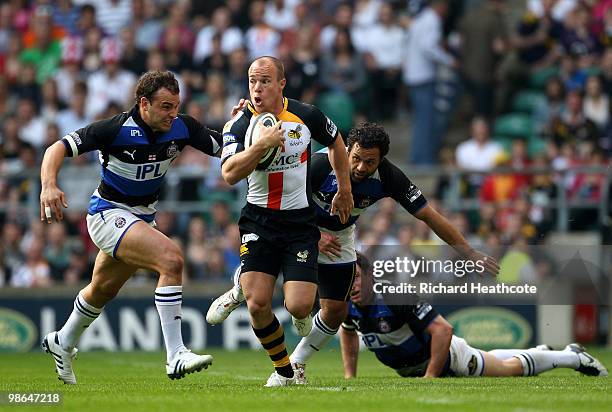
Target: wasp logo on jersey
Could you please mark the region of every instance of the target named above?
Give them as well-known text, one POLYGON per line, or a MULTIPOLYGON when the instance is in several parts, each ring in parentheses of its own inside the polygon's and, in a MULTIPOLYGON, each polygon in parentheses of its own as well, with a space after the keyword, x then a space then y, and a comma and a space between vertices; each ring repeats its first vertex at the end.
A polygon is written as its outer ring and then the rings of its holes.
POLYGON ((303 250, 305 251, 301 251, 297 252, 297 259, 296 257, 297 262, 301 262, 303 263, 307 262, 309 251, 307 250, 303 250))
POLYGON ((302 135, 301 133, 302 127, 300 124, 298 124, 295 129, 291 130, 287 133, 287 136, 292 139, 300 139, 302 135))
POLYGON ((240 257, 244 256, 248 254, 249 254, 249 250, 246 244, 244 243, 242 244, 241 244, 239 252, 240 257))

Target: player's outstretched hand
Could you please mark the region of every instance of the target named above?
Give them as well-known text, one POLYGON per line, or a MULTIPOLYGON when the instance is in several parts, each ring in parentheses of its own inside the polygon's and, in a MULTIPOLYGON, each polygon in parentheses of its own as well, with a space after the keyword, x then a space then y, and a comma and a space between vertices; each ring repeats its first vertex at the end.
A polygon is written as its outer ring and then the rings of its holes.
POLYGON ((318 243, 319 251, 332 260, 336 257, 341 257, 341 245, 338 237, 326 232, 321 232, 321 238, 318 243))
POLYGON ((271 127, 267 127, 260 123, 256 126, 260 128, 260 136, 257 142, 261 142, 267 150, 268 149, 282 145, 285 140, 284 136, 284 132, 282 128, 282 121, 279 121, 275 126, 271 127))
POLYGON ((485 268, 481 276, 489 274, 495 277, 499 274, 500 268, 497 261, 492 257, 479 251, 474 250, 469 253, 468 258, 475 263, 477 268, 481 266, 485 268))
POLYGON ((246 99, 240 99, 239 103, 236 105, 232 107, 231 117, 233 118, 233 117, 237 115, 239 111, 240 111, 246 107, 248 103, 248 100, 246 99))
POLYGON ((342 191, 338 190, 334 196, 332 201, 330 213, 333 215, 339 215, 340 220, 344 225, 348 220, 352 210, 354 206, 352 194, 350 190, 344 190, 342 191))
POLYGON ((67 208, 68 206, 64 193, 55 185, 47 185, 42 188, 40 196, 40 209, 41 222, 46 220, 48 224, 54 220, 59 221, 63 219, 62 207, 67 208))

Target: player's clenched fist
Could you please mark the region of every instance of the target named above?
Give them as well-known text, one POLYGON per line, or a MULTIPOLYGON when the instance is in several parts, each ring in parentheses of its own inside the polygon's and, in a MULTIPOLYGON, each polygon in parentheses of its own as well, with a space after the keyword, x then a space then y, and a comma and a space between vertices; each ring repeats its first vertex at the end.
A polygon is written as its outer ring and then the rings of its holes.
POLYGON ((65 194, 55 185, 43 185, 40 197, 40 211, 41 221, 47 221, 47 223, 51 223, 54 218, 58 222, 63 219, 62 207, 67 208, 68 206, 65 198, 65 194))

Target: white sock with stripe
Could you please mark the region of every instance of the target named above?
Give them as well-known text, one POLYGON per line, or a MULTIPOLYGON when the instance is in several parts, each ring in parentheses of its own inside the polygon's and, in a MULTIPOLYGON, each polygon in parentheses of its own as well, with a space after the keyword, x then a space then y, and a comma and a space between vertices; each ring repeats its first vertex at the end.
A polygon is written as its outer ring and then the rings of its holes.
POLYGON ((164 341, 167 353, 167 362, 169 363, 177 352, 185 348, 182 338, 181 324, 182 290, 182 286, 168 286, 155 288, 155 303, 160 319, 164 341))
POLYGON ((535 349, 530 349, 522 351, 515 356, 522 362, 524 376, 533 376, 558 367, 577 369, 580 365, 580 361, 578 355, 571 351, 543 351, 535 349))
POLYGON ((311 331, 307 336, 302 338, 290 357, 291 363, 297 363, 304 364, 308 362, 312 355, 324 347, 333 337, 337 333, 338 329, 332 329, 325 324, 320 317, 321 311, 318 311, 313 319, 313 325, 311 331))
POLYGON ((71 351, 76 345, 80 337, 85 330, 99 315, 102 312, 103 308, 96 308, 86 302, 80 292, 74 302, 74 308, 68 319, 61 329, 58 332, 60 344, 64 350, 71 351))

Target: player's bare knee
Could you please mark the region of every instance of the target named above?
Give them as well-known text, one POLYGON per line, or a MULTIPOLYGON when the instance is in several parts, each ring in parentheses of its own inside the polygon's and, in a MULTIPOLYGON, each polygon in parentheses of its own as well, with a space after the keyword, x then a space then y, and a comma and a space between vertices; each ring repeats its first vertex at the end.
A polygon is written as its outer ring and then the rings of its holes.
POLYGON ((166 251, 163 256, 159 263, 160 269, 160 275, 165 277, 170 278, 178 284, 181 284, 184 265, 184 259, 182 253, 177 248, 166 251))
POLYGON ((287 311, 294 317, 298 319, 303 319, 307 317, 311 313, 312 309, 312 304, 293 303, 295 304, 286 304, 287 311))
POLYGON ((255 318, 266 316, 272 311, 271 303, 263 300, 251 297, 250 299, 247 299, 247 305, 250 315, 255 318))
POLYGON ((329 327, 334 329, 340 326, 346 317, 348 313, 348 306, 345 302, 335 301, 332 303, 329 302, 322 306, 320 316, 324 323, 329 327))

